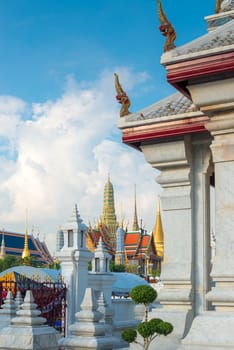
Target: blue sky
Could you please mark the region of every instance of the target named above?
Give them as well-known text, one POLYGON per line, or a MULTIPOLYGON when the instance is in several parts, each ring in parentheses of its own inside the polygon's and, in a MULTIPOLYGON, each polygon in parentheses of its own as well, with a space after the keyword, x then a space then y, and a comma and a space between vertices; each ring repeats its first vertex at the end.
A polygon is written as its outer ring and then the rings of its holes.
MULTIPOLYGON (((1 55, 0 60, 1 70, 0 93, 17 96, 29 102, 38 102, 56 98, 62 93, 66 76, 72 73, 78 81, 91 81, 96 80, 103 69, 113 70, 114 67, 122 66, 130 68, 134 71, 147 71, 151 77, 151 92, 136 98, 135 104, 136 108, 155 101, 155 97, 166 94, 169 88, 165 82, 165 73, 159 62, 164 40, 159 31, 156 4, 156 0, 121 0, 117 2, 110 0, 19 0, 0 0, 0 45, 1 55)), ((215 0, 204 0, 192 1, 180 0, 176 1, 164 0, 163 5, 167 16, 174 26, 177 33, 176 45, 181 45, 205 33, 206 29, 203 17, 214 12, 215 0)))
MULTIPOLYGON (((127 92, 131 100, 131 111, 134 112, 174 92, 173 88, 166 82, 165 69, 159 64, 165 39, 158 30, 159 25, 155 0, 84 0, 0 0, 0 64, 1 68, 0 91, 0 156, 2 167, 0 178, 0 193, 2 200, 0 207, 0 221, 6 230, 24 231, 25 223, 25 207, 29 209, 29 221, 34 231, 46 236, 53 252, 53 236, 60 225, 65 222, 76 202, 85 222, 95 223, 102 211, 103 189, 109 172, 115 189, 117 215, 122 214, 131 228, 132 220, 134 182, 137 187, 138 213, 148 230, 152 230, 155 219, 157 196, 161 189, 154 183, 157 173, 146 164, 141 154, 121 144, 121 134, 117 127, 120 106, 116 103, 113 79, 113 73, 118 72, 123 87, 127 92)), ((179 1, 163 0, 163 7, 177 34, 176 46, 182 45, 206 33, 205 16, 214 14, 215 0, 179 1)))

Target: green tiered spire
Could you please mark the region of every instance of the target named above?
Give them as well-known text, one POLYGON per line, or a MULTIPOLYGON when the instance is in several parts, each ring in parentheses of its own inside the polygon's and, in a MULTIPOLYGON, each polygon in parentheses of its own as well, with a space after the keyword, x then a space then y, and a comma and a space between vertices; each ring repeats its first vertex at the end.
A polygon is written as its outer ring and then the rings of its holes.
POLYGON ((108 175, 108 179, 106 185, 105 183, 104 192, 104 200, 102 213, 101 217, 101 221, 102 225, 104 225, 109 229, 111 242, 112 241, 115 245, 115 235, 117 227, 117 223, 115 211, 114 196, 114 191, 112 183, 110 181, 110 175, 108 175))

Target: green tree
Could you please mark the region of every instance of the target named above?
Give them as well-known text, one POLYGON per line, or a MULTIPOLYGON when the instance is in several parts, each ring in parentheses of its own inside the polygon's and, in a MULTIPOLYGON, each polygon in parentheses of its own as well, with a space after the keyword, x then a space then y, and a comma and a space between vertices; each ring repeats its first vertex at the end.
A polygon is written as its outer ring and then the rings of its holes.
POLYGON ((125 265, 121 264, 115 264, 115 263, 112 259, 110 262, 110 271, 113 272, 125 272, 126 270, 125 265))
POLYGON ((20 265, 20 259, 15 256, 11 255, 7 255, 4 259, 0 260, 0 272, 4 271, 5 270, 14 266, 16 266, 20 265))
POLYGON ((132 289, 130 295, 133 301, 137 304, 144 304, 145 310, 144 321, 137 326, 137 330, 130 328, 125 330, 121 333, 122 339, 129 343, 135 343, 141 345, 144 350, 147 350, 152 342, 155 338, 161 335, 167 336, 169 334, 173 331, 173 326, 169 323, 162 320, 158 318, 154 318, 148 321, 148 316, 149 306, 157 297, 157 293, 155 289, 148 285, 139 285, 132 289), (137 333, 143 338, 143 342, 137 341, 137 333))
POLYGON ((13 255, 7 255, 5 258, 0 260, 0 272, 4 271, 11 267, 24 265, 36 267, 43 267, 46 265, 41 262, 35 257, 30 256, 23 259, 21 257, 17 257, 13 255))

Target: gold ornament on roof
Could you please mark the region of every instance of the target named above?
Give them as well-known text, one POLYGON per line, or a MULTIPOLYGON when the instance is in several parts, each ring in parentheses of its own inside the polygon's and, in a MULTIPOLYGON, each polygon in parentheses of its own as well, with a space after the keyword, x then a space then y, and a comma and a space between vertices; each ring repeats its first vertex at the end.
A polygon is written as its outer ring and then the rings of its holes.
POLYGON ((22 254, 22 259, 24 259, 30 257, 30 251, 28 245, 28 211, 26 208, 26 228, 24 240, 24 248, 22 254))
POLYGON ((161 0, 158 0, 158 14, 160 22, 160 24, 159 29, 164 36, 166 36, 166 41, 164 45, 164 52, 166 52, 176 47, 174 44, 174 42, 176 38, 176 33, 172 25, 168 20, 162 8, 161 0))
POLYGON ((221 5, 223 1, 224 0, 216 0, 216 4, 215 11, 217 13, 219 13, 221 9, 221 5))
POLYGON ((116 98, 119 103, 123 105, 122 106, 120 112, 120 117, 122 117, 127 115, 131 113, 129 110, 130 104, 131 104, 129 98, 124 90, 123 90, 121 85, 120 84, 118 75, 115 73, 114 72, 115 80, 115 88, 117 93, 116 98))
POLYGON ((154 244, 156 249, 157 255, 163 259, 164 253, 164 236, 162 224, 160 208, 160 199, 158 196, 158 206, 157 211, 156 222, 153 231, 153 236, 154 244))

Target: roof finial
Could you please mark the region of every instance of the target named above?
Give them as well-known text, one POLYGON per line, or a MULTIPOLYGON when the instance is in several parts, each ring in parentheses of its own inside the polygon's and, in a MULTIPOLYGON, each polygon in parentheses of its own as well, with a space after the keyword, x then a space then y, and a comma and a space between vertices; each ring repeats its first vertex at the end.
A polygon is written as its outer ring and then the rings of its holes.
POLYGON ((219 13, 221 9, 221 5, 223 1, 224 0, 216 0, 215 13, 219 13))
POLYGON ((25 235, 24 244, 24 248, 22 254, 22 259, 26 258, 30 256, 30 252, 28 246, 28 211, 26 208, 26 228, 25 235))
POLYGON ((122 117, 127 115, 131 113, 129 110, 130 104, 131 104, 129 98, 124 90, 123 90, 121 85, 120 84, 118 75, 115 73, 114 72, 115 80, 115 88, 117 93, 116 98, 119 103, 123 105, 122 106, 120 112, 120 117, 122 117))
POLYGON ((164 237, 162 223, 160 209, 160 197, 158 197, 158 204, 157 211, 156 222, 153 231, 153 238, 155 246, 157 253, 157 255, 163 259, 164 251, 164 237))
POLYGON ((136 185, 134 185, 134 217, 132 230, 135 231, 139 231, 139 227, 138 223, 137 214, 136 197, 136 185))
POLYGON ((4 259, 6 256, 5 246, 4 233, 4 228, 2 231, 2 239, 0 251, 0 259, 4 259))
POLYGON ((166 36, 166 41, 164 45, 164 52, 166 52, 174 48, 175 48, 174 42, 176 38, 176 33, 172 25, 168 20, 162 8, 161 0, 157 0, 158 4, 158 14, 160 22, 159 30, 161 31, 164 36, 166 36))

